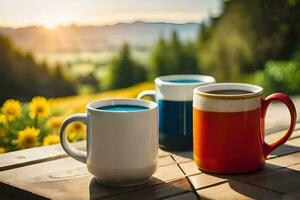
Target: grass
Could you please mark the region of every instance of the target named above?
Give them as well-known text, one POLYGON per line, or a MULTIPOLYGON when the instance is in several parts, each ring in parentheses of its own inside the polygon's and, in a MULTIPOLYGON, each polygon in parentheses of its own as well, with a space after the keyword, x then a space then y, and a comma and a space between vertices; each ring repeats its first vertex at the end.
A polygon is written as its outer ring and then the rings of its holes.
POLYGON ((136 98, 136 97, 141 91, 145 90, 154 89, 154 85, 155 84, 146 82, 131 87, 109 91, 103 92, 96 94, 80 96, 73 96, 69 97, 59 98, 50 99, 50 104, 52 104, 55 108, 69 113, 80 112, 85 112, 86 108, 86 106, 89 102, 101 99, 112 98, 136 98))

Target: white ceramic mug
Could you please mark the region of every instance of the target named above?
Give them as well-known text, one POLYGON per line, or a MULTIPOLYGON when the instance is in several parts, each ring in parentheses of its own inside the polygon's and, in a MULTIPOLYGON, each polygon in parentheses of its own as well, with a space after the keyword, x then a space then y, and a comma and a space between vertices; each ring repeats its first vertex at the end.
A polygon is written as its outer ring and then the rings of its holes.
POLYGON ((119 186, 130 186, 142 184, 148 181, 157 168, 158 154, 158 121, 157 104, 151 101, 132 99, 107 99, 92 102, 87 105, 87 113, 76 114, 69 116, 63 123, 60 132, 60 138, 63 149, 73 158, 87 164, 88 171, 93 174, 98 182, 108 185, 119 186), (71 146, 68 142, 65 130, 68 125, 74 121, 84 122, 87 127, 87 152, 80 151, 71 146), (114 105, 129 105, 146 107, 148 109, 135 111, 109 111, 96 108, 114 105))

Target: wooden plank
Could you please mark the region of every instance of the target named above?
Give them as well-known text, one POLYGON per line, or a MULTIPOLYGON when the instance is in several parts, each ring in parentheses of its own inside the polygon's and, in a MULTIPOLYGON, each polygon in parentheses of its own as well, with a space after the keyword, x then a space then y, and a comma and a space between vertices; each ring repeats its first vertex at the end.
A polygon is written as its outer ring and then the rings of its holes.
MULTIPOLYGON (((0 154, 0 171, 11 169, 24 166, 38 163, 57 159, 66 157, 68 156, 64 151, 60 145, 61 144, 56 144, 58 145, 52 145, 40 147, 33 148, 17 151, 6 153, 4 154, 0 154)), ((81 141, 83 142, 73 143, 72 145, 77 148, 83 150, 85 149, 85 141, 81 141)))
MULTIPOLYGON (((0 171, 2 171, 25 166, 29 165, 57 159, 68 157, 68 156, 62 148, 60 144, 55 144, 57 145, 52 145, 32 148, 11 152, 6 153, 4 154, 0 154, 0 171)), ((71 144, 76 148, 81 150, 85 150, 86 146, 86 141, 80 141, 82 142, 78 142, 71 144)), ((159 152, 159 157, 169 156, 171 154, 167 152, 160 149, 159 148, 158 154, 159 152)), ((166 159, 161 161, 162 163, 160 164, 167 164, 172 162, 172 158, 165 158, 166 159)))
POLYGON ((6 200, 20 199, 22 197, 21 199, 23 200, 33 200, 31 199, 38 200, 44 200, 48 199, 41 196, 39 196, 30 192, 22 190, 18 188, 12 187, 14 186, 7 185, 3 183, 0 182, 0 189, 1 199, 6 200))
MULTIPOLYGON (((271 128, 285 126, 289 124, 290 120, 290 115, 288 110, 286 107, 286 106, 279 102, 273 102, 269 107, 266 116, 266 122, 265 126, 267 130, 271 128)), ((300 98, 298 97, 293 97, 292 99, 296 107, 296 110, 300 111, 300 98)))
MULTIPOLYGON (((38 195, 56 199, 85 199, 89 198, 89 192, 92 188, 93 184, 92 176, 88 173, 85 165, 71 158, 65 158, 56 160, 32 165, 0 172, 0 182, 28 191, 38 195)), ((106 197, 121 193, 127 192, 142 188, 177 180, 185 177, 177 164, 170 164, 172 165, 160 166, 150 182, 142 186, 125 188, 113 188, 97 184, 97 190, 100 195, 98 198, 106 197)), ((0 190, 0 196, 2 191, 0 190)))
POLYGON ((176 195, 171 197, 165 198, 162 199, 167 200, 198 200, 197 195, 193 192, 187 192, 189 193, 179 194, 181 195, 176 195))
POLYGON ((175 163, 174 159, 172 158, 170 154, 167 154, 169 155, 159 157, 158 164, 159 166, 163 166, 173 164, 175 163))
POLYGON ((267 162, 269 164, 276 165, 282 167, 288 167, 296 164, 300 164, 300 152, 296 153, 295 153, 288 155, 279 157, 272 159, 268 159, 267 162))
POLYGON ((171 156, 172 156, 177 163, 179 163, 188 162, 193 160, 193 152, 191 151, 185 151, 181 152, 172 152, 171 156))
POLYGON ((273 151, 269 156, 269 158, 272 158, 286 155, 295 153, 300 152, 300 137, 296 137, 289 140, 284 144, 282 145, 278 148, 273 151))
POLYGON ((300 198, 300 191, 295 192, 291 193, 290 193, 282 196, 280 199, 287 200, 299 200, 300 198))
POLYGON ((266 188, 283 193, 287 193, 294 192, 300 190, 300 164, 296 164, 298 165, 293 165, 287 168, 283 168, 266 173, 258 173, 245 176, 233 177, 234 179, 261 187, 266 188))
MULTIPOLYGON (((285 127, 285 129, 277 131, 271 134, 268 134, 265 139, 266 141, 266 142, 270 143, 281 137, 285 133, 287 129, 285 127)), ((292 134, 289 140, 293 140, 292 139, 300 137, 300 132, 299 128, 300 124, 298 123, 297 125, 298 129, 295 129, 295 130, 292 134)))
POLYGON ((222 177, 222 176, 206 174, 207 173, 203 173, 196 175, 187 177, 194 188, 195 190, 211 186, 218 184, 223 183, 227 181, 227 179, 222 177))
POLYGON ((182 170, 186 176, 194 175, 198 174, 202 173, 201 172, 198 168, 194 162, 195 161, 191 161, 191 162, 180 163, 179 165, 182 170))
POLYGON ((222 184, 217 185, 213 187, 206 188, 198 190, 197 191, 198 194, 201 199, 254 199, 272 199, 280 197, 281 194, 276 192, 261 188, 255 186, 240 182, 232 180, 229 180, 229 181, 222 184))
POLYGON ((134 200, 138 200, 142 199, 145 200, 160 199, 166 197, 184 193, 192 190, 190 185, 186 178, 183 178, 178 180, 158 185, 151 187, 144 188, 130 192, 112 196, 104 199, 109 200, 122 200, 127 199, 134 200))
MULTIPOLYGON (((274 127, 271 127, 267 129, 266 128, 266 132, 265 130, 266 135, 269 135, 279 132, 283 131, 282 132, 286 131, 289 127, 289 124, 285 124, 287 125, 280 126, 276 125, 278 126, 275 125, 274 127)), ((300 129, 300 120, 298 120, 296 125, 295 127, 295 131, 300 129)))
POLYGON ((298 151, 300 147, 300 137, 297 137, 292 139, 287 141, 286 144, 291 146, 298 147, 298 151))

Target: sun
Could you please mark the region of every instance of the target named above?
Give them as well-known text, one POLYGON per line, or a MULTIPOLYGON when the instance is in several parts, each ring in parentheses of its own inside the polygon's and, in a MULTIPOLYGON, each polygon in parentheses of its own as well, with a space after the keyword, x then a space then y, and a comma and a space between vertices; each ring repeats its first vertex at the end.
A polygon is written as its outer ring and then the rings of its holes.
POLYGON ((51 30, 55 29, 59 26, 67 23, 67 20, 62 17, 56 16, 58 17, 54 16, 46 16, 48 17, 44 17, 41 21, 41 25, 45 27, 47 29, 51 30))
POLYGON ((43 25, 46 29, 52 30, 56 29, 59 25, 60 24, 54 21, 46 21, 48 22, 43 22, 42 26, 43 25))

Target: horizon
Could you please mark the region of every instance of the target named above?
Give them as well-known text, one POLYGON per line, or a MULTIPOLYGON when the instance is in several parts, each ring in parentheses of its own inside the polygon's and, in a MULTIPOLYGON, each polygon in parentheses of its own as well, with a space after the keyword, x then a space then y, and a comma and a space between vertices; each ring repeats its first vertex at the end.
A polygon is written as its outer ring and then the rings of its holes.
POLYGON ((151 21, 135 20, 137 21, 127 22, 118 22, 110 24, 103 24, 98 25, 94 24, 85 24, 79 25, 81 24, 75 24, 59 25, 55 27, 51 28, 49 28, 43 25, 34 25, 22 26, 18 27, 4 26, 0 24, 0 28, 15 29, 15 30, 19 29, 30 28, 43 28, 48 30, 49 29, 55 29, 73 27, 99 27, 112 26, 121 25, 119 24, 129 25, 137 23, 154 24, 166 24, 181 25, 194 24, 198 24, 202 23, 198 21, 182 22, 175 22, 157 21, 151 21))
POLYGON ((141 2, 137 0, 115 0, 114 3, 103 1, 105 0, 97 1, 63 0, 44 0, 42 7, 39 0, 29 0, 25 1, 11 0, 0 0, 1 5, 0 10, 0 27, 12 28, 37 27, 44 27, 47 29, 54 29, 58 27, 63 27, 75 25, 78 26, 98 26, 113 25, 121 23, 133 23, 139 21, 150 23, 173 23, 177 24, 194 23, 198 23, 206 19, 210 16, 215 16, 219 14, 221 6, 220 5, 222 1, 218 0, 189 0, 185 1, 179 0, 154 0, 150 2, 141 2), (11 12, 14 10, 20 10, 20 12, 11 12))

